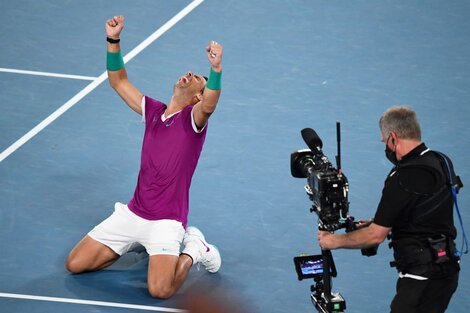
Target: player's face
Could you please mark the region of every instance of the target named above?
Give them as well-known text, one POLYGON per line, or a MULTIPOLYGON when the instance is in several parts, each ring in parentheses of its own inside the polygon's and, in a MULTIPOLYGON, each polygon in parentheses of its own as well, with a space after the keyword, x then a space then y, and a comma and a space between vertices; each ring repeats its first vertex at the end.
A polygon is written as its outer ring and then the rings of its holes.
POLYGON ((176 83, 176 88, 182 89, 189 93, 190 96, 195 96, 198 94, 202 94, 203 90, 204 90, 206 81, 205 80, 201 75, 195 74, 194 74, 190 71, 185 74, 185 75, 181 76, 177 82, 176 83))

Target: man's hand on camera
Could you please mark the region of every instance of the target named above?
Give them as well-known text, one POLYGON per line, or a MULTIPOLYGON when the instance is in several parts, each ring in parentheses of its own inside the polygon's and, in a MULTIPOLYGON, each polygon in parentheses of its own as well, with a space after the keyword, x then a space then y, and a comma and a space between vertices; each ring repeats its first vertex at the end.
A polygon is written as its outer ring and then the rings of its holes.
POLYGON ((377 245, 383 242, 386 238, 392 227, 387 227, 381 226, 373 222, 370 223, 366 222, 356 230, 343 234, 333 234, 326 231, 318 231, 317 237, 321 248, 325 250, 332 250, 340 248, 362 249, 377 245))
POLYGON ((338 248, 336 237, 334 234, 327 231, 318 231, 317 236, 320 247, 324 250, 333 250, 338 248))

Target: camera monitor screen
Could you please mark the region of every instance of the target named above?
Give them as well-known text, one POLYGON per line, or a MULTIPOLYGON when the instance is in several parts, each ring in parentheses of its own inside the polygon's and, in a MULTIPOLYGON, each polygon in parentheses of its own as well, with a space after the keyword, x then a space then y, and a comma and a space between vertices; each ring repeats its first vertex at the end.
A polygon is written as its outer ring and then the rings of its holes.
MULTIPOLYGON (((315 277, 321 278, 323 274, 323 262, 322 255, 311 255, 307 256, 302 256, 294 257, 294 262, 298 276, 299 281, 300 280, 308 278, 317 278, 315 277)), ((330 271, 331 273, 331 268, 330 271)))

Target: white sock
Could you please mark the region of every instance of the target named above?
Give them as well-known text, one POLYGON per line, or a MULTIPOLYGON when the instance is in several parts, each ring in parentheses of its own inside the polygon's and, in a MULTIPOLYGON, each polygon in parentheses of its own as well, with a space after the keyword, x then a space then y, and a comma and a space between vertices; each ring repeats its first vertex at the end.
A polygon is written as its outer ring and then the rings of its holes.
POLYGON ((192 259, 193 261, 193 265, 197 263, 198 263, 200 254, 200 249, 196 242, 189 242, 185 247, 182 253, 189 255, 192 259))

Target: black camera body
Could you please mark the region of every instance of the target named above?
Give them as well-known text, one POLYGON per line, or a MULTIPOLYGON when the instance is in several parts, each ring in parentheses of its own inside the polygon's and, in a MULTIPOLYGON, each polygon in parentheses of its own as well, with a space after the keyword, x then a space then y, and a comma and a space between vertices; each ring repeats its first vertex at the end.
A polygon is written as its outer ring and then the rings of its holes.
POLYGON ((317 172, 308 178, 308 184, 311 190, 307 192, 312 203, 312 210, 315 211, 320 218, 320 227, 325 230, 332 231, 336 230, 344 226, 342 222, 346 220, 348 213, 349 204, 347 194, 349 189, 346 176, 340 175, 335 169, 328 169, 327 171, 321 172, 317 172))
POLYGON ((307 184, 305 187, 307 193, 312 203, 311 212, 315 212, 319 218, 320 229, 330 231, 334 231, 343 228, 347 228, 347 219, 349 208, 348 194, 349 190, 349 185, 346 177, 340 171, 333 167, 331 163, 326 156, 322 153, 321 148, 316 148, 312 150, 308 149, 300 150, 296 151, 291 154, 291 173, 293 177, 300 178, 307 178, 307 184))

